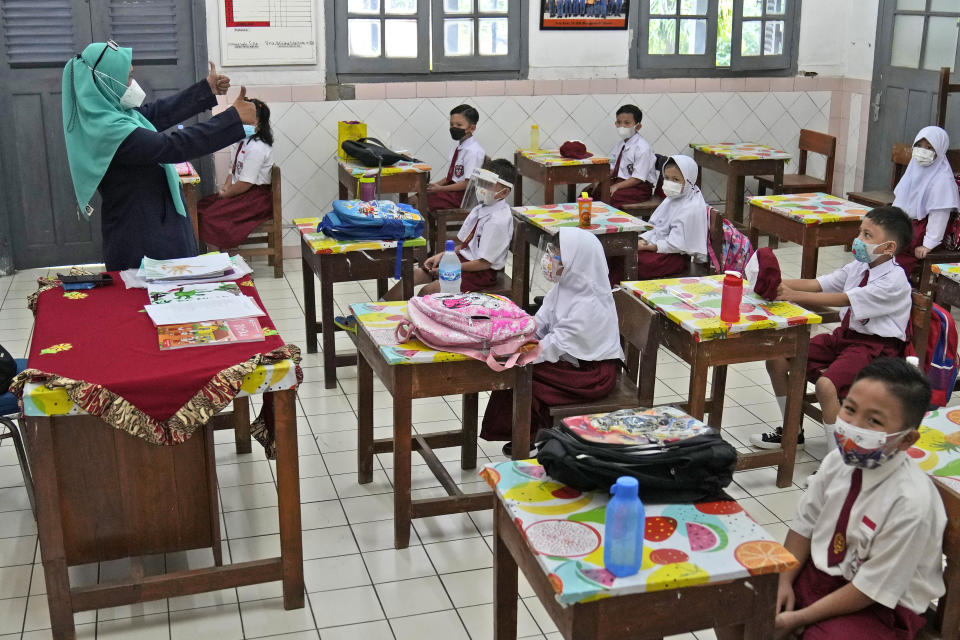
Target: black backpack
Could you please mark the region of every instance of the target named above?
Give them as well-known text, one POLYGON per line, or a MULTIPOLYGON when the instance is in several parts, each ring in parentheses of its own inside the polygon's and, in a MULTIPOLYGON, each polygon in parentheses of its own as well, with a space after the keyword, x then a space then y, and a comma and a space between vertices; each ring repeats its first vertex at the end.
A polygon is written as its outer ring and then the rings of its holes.
POLYGON ((365 166, 373 168, 392 165, 402 160, 415 162, 419 161, 406 155, 391 151, 379 139, 366 137, 355 140, 344 140, 341 145, 344 152, 358 161, 365 166))
POLYGON ((0 395, 6 393, 13 378, 16 374, 17 364, 11 354, 5 350, 1 345, 0 348, 0 395))
POLYGON ((717 433, 703 434, 662 444, 632 445, 592 442, 580 437, 564 424, 537 433, 538 460, 551 479, 582 491, 599 490, 608 491, 620 476, 632 476, 638 480, 641 500, 653 503, 689 503, 716 500, 728 500, 724 490, 732 481, 737 459, 737 451, 717 433))

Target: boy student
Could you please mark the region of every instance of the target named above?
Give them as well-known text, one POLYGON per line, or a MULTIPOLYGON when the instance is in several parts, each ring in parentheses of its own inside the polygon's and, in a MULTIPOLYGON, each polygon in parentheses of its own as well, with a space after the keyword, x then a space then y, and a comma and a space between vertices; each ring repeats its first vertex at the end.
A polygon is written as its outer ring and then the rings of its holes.
MULTIPOLYGON (((839 327, 830 334, 819 334, 809 341, 806 378, 815 384, 817 398, 821 406, 827 441, 831 443, 833 426, 840 409, 840 399, 845 397, 858 371, 872 361, 883 356, 902 356, 912 304, 911 287, 905 273, 893 257, 911 242, 913 230, 908 216, 898 207, 886 206, 873 209, 862 219, 859 236, 852 243, 855 260, 834 272, 815 279, 783 280, 776 299, 798 303, 848 308, 839 327)), ((767 368, 780 409, 784 411, 788 386, 788 360, 767 360, 767 368)), ((781 447, 782 427, 773 432, 750 435, 751 443, 758 448, 772 449, 781 447)), ((802 429, 797 440, 799 445, 805 444, 802 429)))
POLYGON ((801 566, 780 574, 775 625, 776 638, 798 633, 805 640, 872 640, 880 638, 913 639, 926 622, 922 616, 931 601, 944 593, 941 547, 946 520, 943 504, 931 480, 903 453, 919 439, 918 427, 930 402, 930 387, 922 372, 901 358, 881 358, 870 363, 856 375, 836 422, 836 439, 798 505, 784 544, 798 560, 801 566))
MULTIPOLYGON (((450 111, 449 130, 451 138, 458 143, 451 152, 448 172, 444 178, 428 185, 427 189, 428 197, 427 207, 431 210, 459 208, 462 204, 464 192, 475 169, 484 165, 485 152, 473 136, 479 117, 478 111, 470 105, 462 104, 455 107, 450 111)), ((414 201, 412 205, 420 209, 421 203, 414 201)))
MULTIPOLYGON (((636 105, 626 104, 617 109, 615 124, 619 137, 623 140, 611 151, 611 183, 609 205, 618 208, 625 204, 638 203, 650 199, 658 178, 656 167, 656 157, 651 147, 639 132, 642 125, 642 112, 636 105)), ((598 184, 594 184, 591 190, 594 198, 599 196, 598 184)))

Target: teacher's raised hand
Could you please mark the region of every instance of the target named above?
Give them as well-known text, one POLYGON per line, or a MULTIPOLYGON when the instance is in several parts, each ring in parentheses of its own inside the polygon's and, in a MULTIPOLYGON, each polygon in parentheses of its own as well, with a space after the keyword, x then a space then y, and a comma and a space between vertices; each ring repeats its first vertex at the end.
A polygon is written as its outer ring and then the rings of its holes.
POLYGON ((242 123, 256 126, 258 123, 255 105, 246 99, 246 87, 242 85, 238 96, 232 105, 237 111, 242 123))
POLYGON ((214 95, 225 95, 230 86, 230 77, 217 73, 215 65, 212 61, 209 61, 210 69, 209 73, 206 79, 214 95))

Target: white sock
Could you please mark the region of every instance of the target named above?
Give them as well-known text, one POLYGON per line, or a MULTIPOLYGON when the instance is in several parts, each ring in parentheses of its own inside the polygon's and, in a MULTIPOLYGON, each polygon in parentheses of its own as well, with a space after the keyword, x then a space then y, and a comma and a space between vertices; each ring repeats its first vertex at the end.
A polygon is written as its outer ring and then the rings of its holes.
POLYGON ((785 414, 786 396, 776 396, 776 400, 781 412, 781 416, 785 419, 785 414))
POLYGON ((834 441, 834 435, 835 423, 825 423, 824 421, 823 425, 828 447, 828 451, 830 450, 829 447, 833 445, 834 441))

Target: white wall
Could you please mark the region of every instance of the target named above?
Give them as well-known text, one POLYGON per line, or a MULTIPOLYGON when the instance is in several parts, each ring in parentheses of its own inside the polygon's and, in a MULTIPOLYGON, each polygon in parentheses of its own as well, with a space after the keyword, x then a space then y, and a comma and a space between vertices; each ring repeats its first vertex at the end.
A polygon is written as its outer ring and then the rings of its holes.
POLYGON ((800 72, 812 71, 826 77, 844 77, 865 80, 872 78, 879 0, 803 0, 798 55, 798 68, 800 72))

